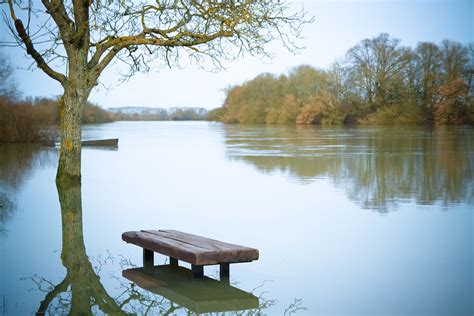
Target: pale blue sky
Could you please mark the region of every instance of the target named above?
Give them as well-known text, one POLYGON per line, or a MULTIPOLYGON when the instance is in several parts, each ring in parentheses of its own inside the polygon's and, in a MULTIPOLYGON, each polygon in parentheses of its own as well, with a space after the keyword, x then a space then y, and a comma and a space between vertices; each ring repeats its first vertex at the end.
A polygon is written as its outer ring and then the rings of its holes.
MULTIPOLYGON (((201 106, 209 109, 221 106, 224 98, 223 88, 249 80, 263 72, 283 73, 300 64, 308 64, 322 68, 328 67, 333 61, 343 58, 346 51, 363 39, 374 37, 383 32, 402 40, 402 45, 414 46, 420 41, 432 41, 437 43, 446 38, 465 43, 473 41, 474 23, 474 0, 458 0, 436 1, 427 0, 371 1, 297 1, 296 7, 303 5, 310 15, 317 17, 314 23, 305 27, 302 35, 306 38, 300 43, 308 47, 295 56, 287 52, 277 43, 269 46, 270 51, 277 55, 272 61, 265 61, 249 58, 226 64, 227 69, 216 73, 207 72, 191 66, 180 69, 163 69, 147 74, 139 74, 126 83, 118 85, 116 68, 107 69, 102 78, 102 82, 110 87, 109 91, 99 86, 91 95, 90 100, 98 103, 104 107, 133 106, 167 107, 180 106, 201 106)), ((18 69, 15 75, 24 96, 55 96, 61 93, 60 87, 51 79, 39 71, 30 71, 18 69)), ((7 53, 13 58, 15 66, 24 67, 29 62, 19 48, 8 48, 7 53)), ((3 24, 0 29, 4 39, 7 33, 3 24)))

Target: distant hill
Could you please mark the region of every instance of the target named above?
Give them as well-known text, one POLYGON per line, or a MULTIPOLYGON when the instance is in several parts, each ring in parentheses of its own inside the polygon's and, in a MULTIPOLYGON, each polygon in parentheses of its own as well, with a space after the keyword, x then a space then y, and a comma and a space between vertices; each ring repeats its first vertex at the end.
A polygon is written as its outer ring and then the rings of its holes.
POLYGON ((108 111, 114 114, 114 115, 117 120, 205 120, 208 111, 204 108, 194 107, 174 107, 167 109, 162 108, 144 107, 118 107, 114 108, 109 108, 108 111))

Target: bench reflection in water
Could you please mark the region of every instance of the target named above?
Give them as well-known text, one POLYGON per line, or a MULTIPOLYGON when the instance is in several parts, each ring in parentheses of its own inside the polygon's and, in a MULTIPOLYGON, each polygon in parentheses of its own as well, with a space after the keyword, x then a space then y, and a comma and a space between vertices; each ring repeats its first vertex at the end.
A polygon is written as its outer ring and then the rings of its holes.
POLYGON ((236 311, 259 308, 259 298, 251 294, 230 285, 227 280, 219 281, 205 276, 201 278, 193 278, 192 271, 183 267, 170 265, 160 265, 152 267, 128 269, 122 271, 122 275, 142 288, 146 290, 164 297, 169 300, 190 310, 195 313, 204 313, 236 311))

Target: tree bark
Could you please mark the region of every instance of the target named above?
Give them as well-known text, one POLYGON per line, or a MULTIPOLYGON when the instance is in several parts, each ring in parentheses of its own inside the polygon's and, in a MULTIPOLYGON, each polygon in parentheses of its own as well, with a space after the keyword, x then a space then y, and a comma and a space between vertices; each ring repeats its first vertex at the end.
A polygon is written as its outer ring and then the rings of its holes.
POLYGON ((64 181, 80 183, 81 179, 81 124, 83 109, 89 93, 85 93, 80 89, 69 88, 66 89, 60 101, 60 132, 61 140, 60 155, 57 173, 56 181, 64 181))

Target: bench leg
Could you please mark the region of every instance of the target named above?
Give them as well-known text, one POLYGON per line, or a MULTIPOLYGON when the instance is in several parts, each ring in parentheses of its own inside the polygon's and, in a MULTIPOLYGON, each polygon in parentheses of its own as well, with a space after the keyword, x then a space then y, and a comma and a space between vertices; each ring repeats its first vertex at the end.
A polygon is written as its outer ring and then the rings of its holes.
POLYGON ((154 265, 154 252, 150 250, 143 248, 143 265, 146 267, 153 267, 154 265))
POLYGON ((178 259, 177 259, 170 257, 169 256, 169 261, 171 266, 176 266, 180 265, 178 263, 178 259))
POLYGON ((229 280, 230 268, 230 264, 228 263, 221 263, 220 266, 220 280, 223 281, 227 281, 229 280))
POLYGON ((204 273, 204 270, 202 265, 193 265, 192 263, 192 271, 193 277, 203 277, 204 273))

